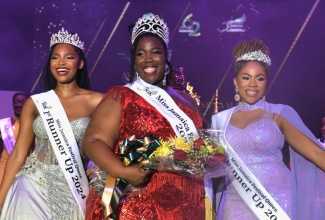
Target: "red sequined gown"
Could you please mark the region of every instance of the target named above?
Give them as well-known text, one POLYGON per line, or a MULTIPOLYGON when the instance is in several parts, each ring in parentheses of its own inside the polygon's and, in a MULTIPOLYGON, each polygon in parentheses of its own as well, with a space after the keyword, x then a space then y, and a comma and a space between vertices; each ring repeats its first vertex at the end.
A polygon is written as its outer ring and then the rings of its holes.
MULTIPOLYGON (((158 172, 153 174, 148 184, 137 191, 121 197, 117 210, 118 219, 129 220, 158 220, 156 219, 165 220, 190 220, 205 220, 205 207, 204 203, 205 193, 203 180, 182 176, 176 173, 166 172, 158 172)), ((140 96, 128 88, 124 87, 113 87, 107 93, 111 98, 121 101, 123 112, 122 120, 120 125, 119 142, 133 135, 137 137, 142 137, 149 132, 160 138, 165 139, 175 134, 168 121, 154 108, 140 96)), ((101 204, 101 198, 93 191, 91 191, 87 202, 87 208, 86 219, 91 220, 100 220, 104 219, 104 211, 101 204)), ((202 118, 198 113, 186 107, 180 103, 176 103, 193 121, 197 128, 202 128, 202 118)))

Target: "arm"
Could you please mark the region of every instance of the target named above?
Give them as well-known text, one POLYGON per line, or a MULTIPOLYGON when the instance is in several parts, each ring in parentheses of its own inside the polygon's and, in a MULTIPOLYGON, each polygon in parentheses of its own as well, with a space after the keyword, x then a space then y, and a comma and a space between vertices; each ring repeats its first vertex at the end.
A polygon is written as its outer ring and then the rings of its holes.
POLYGON ((2 208, 3 203, 7 193, 14 179, 17 172, 18 172, 25 161, 33 142, 35 135, 32 128, 32 124, 36 116, 37 112, 36 106, 30 97, 25 103, 21 115, 21 120, 19 132, 15 146, 7 161, 5 169, 2 183, 0 187, 0 207, 2 208))
POLYGON ((4 146, 4 144, 2 139, 1 130, 0 133, 0 158, 1 158, 4 146))
POLYGON ((122 117, 122 108, 119 100, 115 100, 109 96, 103 99, 94 112, 91 120, 86 130, 81 147, 81 152, 98 165, 101 169, 106 171, 109 175, 127 180, 132 185, 140 185, 144 183, 146 177, 150 172, 141 170, 141 164, 139 164, 127 167, 118 159, 114 152, 114 150, 119 133, 119 128, 122 117))
POLYGON ((325 171, 325 150, 320 147, 314 142, 301 132, 284 118, 280 116, 278 116, 276 120, 276 122, 282 131, 286 139, 291 147, 304 157, 309 160, 317 166, 324 171, 325 171))

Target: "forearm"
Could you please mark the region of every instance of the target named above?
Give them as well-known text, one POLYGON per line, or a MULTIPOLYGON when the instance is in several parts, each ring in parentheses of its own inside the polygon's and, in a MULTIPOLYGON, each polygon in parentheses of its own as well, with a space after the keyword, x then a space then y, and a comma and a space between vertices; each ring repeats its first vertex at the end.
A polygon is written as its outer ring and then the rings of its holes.
POLYGON ((95 140, 88 143, 84 143, 83 148, 84 146, 84 151, 87 157, 93 161, 99 168, 105 171, 110 175, 119 178, 124 178, 124 171, 126 167, 125 166, 117 157, 116 155, 111 148, 106 145, 100 141, 96 140, 95 140))

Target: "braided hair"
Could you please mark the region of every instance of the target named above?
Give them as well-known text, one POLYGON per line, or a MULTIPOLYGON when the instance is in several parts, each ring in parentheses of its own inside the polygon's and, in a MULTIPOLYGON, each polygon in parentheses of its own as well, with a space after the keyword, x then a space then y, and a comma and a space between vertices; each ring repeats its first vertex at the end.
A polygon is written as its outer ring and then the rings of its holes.
MULTIPOLYGON (((234 48, 232 54, 235 61, 241 56, 248 53, 260 50, 263 53, 268 56, 270 55, 269 49, 264 44, 263 42, 257 39, 255 39, 251 41, 244 41, 237 44, 234 48)), ((243 67, 249 60, 242 60, 235 62, 235 77, 243 67)), ((269 77, 270 69, 269 65, 264 62, 256 60, 253 60, 259 62, 264 68, 267 74, 269 77)))

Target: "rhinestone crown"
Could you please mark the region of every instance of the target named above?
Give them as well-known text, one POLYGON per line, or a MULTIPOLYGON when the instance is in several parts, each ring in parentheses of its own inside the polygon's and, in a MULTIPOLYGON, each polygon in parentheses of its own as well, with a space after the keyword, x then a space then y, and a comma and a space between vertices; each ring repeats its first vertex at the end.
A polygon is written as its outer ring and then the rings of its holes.
POLYGON ((133 44, 136 38, 140 35, 144 33, 148 32, 156 34, 163 39, 167 46, 168 46, 169 40, 169 30, 167 26, 167 23, 161 18, 157 15, 151 14, 153 13, 143 14, 142 18, 139 18, 137 22, 136 22, 132 32, 131 43, 133 44))
POLYGON ((263 62, 269 65, 270 67, 271 63, 271 60, 269 56, 265 54, 260 50, 252 52, 251 52, 244 54, 236 59, 236 62, 243 60, 244 61, 248 61, 255 60, 263 62))
POLYGON ((62 27, 62 29, 57 33, 52 34, 50 42, 50 48, 55 44, 61 43, 65 43, 73 45, 79 48, 84 51, 84 42, 81 41, 78 35, 79 34, 72 34, 70 33, 62 27))

